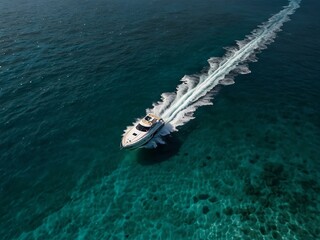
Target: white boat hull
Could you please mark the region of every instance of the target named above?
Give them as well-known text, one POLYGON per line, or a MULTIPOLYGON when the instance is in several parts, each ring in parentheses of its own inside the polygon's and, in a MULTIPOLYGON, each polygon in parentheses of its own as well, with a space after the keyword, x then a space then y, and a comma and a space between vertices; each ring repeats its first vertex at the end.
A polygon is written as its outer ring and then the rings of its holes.
POLYGON ((162 119, 155 116, 151 114, 149 114, 127 132, 124 135, 120 144, 120 148, 131 149, 140 148, 142 147, 149 142, 156 133, 164 126, 164 122, 162 119), (152 116, 153 117, 148 117, 148 116, 152 116))

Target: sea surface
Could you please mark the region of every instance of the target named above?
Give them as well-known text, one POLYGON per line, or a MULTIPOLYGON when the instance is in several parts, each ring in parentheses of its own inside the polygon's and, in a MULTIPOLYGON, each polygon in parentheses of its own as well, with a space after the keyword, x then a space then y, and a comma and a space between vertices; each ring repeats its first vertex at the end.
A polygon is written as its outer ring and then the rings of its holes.
POLYGON ((187 239, 294 239, 299 240, 320 239, 320 27, 320 2, 315 0, 161 0, 78 0, 0 0, 0 239, 187 239), (120 150, 119 145, 123 132, 148 111, 154 111, 158 109, 172 127, 170 135, 160 136, 155 149, 120 150), (219 84, 223 77, 226 84, 219 84), (213 75, 220 70, 218 78, 213 75))

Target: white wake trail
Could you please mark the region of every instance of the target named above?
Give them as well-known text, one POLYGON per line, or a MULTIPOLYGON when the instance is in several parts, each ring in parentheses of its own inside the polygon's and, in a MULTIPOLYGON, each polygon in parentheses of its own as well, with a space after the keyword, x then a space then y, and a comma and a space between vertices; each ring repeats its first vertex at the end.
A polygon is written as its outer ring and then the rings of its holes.
POLYGON ((193 118, 193 114, 199 106, 212 105, 212 99, 216 89, 219 84, 224 85, 229 85, 234 83, 233 78, 237 75, 251 73, 247 66, 248 62, 256 61, 255 55, 265 48, 269 44, 275 39, 276 33, 280 31, 283 24, 289 20, 289 16, 293 14, 298 7, 299 9, 300 0, 290 0, 288 5, 284 7, 281 11, 274 15, 255 29, 243 41, 237 41, 237 46, 227 48, 226 54, 221 58, 210 58, 208 61, 210 65, 208 72, 200 75, 189 76, 185 76, 181 79, 182 83, 177 86, 176 92, 172 93, 163 93, 159 102, 153 105, 153 109, 147 109, 146 112, 152 112, 162 117, 167 124, 145 147, 156 147, 158 143, 163 144, 162 136, 166 135, 173 131, 177 131, 177 127, 184 124, 193 118))

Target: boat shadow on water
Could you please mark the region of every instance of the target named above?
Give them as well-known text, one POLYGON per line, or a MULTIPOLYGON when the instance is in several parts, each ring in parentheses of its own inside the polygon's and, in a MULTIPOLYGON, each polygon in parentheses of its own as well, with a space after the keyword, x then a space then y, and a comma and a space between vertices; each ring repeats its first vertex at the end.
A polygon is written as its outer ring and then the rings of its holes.
POLYGON ((151 165, 160 163, 168 160, 179 152, 180 146, 181 148, 182 143, 174 134, 166 136, 163 140, 167 143, 163 144, 159 144, 157 148, 153 149, 149 149, 143 148, 138 150, 136 157, 137 157, 137 162, 142 165, 151 165))

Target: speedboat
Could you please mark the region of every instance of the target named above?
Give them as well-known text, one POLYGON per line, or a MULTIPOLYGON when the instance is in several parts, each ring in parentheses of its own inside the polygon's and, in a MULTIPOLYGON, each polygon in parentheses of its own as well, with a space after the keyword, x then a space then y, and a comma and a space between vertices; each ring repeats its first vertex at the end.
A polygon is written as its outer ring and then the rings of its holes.
POLYGON ((136 124, 128 131, 124 134, 120 145, 121 148, 125 148, 130 149, 139 148, 146 144, 159 130, 163 127, 164 123, 163 119, 151 113, 149 113, 136 124))

